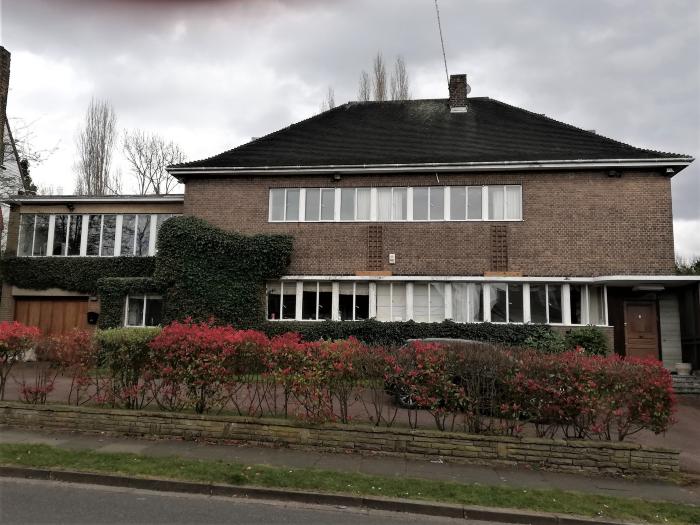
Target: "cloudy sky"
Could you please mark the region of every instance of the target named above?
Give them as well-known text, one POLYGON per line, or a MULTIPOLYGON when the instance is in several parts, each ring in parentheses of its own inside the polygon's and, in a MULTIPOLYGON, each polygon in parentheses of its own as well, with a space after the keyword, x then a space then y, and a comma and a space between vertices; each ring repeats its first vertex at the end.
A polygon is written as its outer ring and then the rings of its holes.
MULTIPOLYGON (((447 96, 433 0, 237 0, 1 0, 1 43, 13 53, 8 115, 31 124, 35 148, 56 151, 31 173, 38 184, 73 191, 74 137, 88 102, 93 96, 109 100, 117 112, 119 129, 139 128, 159 133, 180 143, 191 160, 211 155, 317 113, 325 91, 332 85, 338 104, 356 98, 359 71, 370 66, 373 55, 380 49, 389 61, 399 53, 406 59, 414 99, 447 96)), ((439 0, 450 73, 467 72, 474 96, 489 96, 642 147, 700 156, 700 2, 693 0, 439 0)), ((683 255, 700 254, 700 160, 673 179, 674 214, 677 251, 683 255)), ((134 188, 125 165, 123 176, 126 188, 134 188)))

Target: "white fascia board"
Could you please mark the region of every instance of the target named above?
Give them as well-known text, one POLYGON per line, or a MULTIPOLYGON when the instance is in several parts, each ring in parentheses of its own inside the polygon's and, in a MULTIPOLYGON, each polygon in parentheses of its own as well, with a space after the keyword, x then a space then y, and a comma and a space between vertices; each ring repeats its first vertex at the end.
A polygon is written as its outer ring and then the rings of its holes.
POLYGON ((195 175, 274 174, 353 173, 394 172, 475 171, 490 171, 577 168, 644 167, 685 167, 694 161, 694 157, 669 157, 667 158, 639 159, 599 159, 595 160, 585 159, 562 160, 518 161, 481 162, 445 163, 400 164, 327 165, 311 166, 266 166, 244 167, 190 167, 168 168, 168 172, 175 176, 195 175))
POLYGON ((636 283, 645 282, 661 284, 683 284, 696 282, 700 283, 700 276, 666 276, 658 275, 654 276, 622 275, 591 277, 563 277, 559 276, 545 277, 521 276, 523 277, 511 276, 420 276, 401 275, 379 276, 329 275, 288 275, 280 278, 285 281, 362 281, 385 282, 400 281, 427 282, 508 282, 520 283, 524 282, 533 283, 574 283, 589 284, 636 283))
POLYGON ((122 203, 126 204, 141 203, 180 202, 184 202, 184 195, 179 194, 177 195, 170 195, 152 196, 128 198, 108 197, 101 197, 97 196, 88 198, 71 196, 53 196, 25 198, 21 197, 12 197, 4 200, 3 203, 28 205, 33 204, 78 204, 87 203, 91 204, 98 203, 122 203))

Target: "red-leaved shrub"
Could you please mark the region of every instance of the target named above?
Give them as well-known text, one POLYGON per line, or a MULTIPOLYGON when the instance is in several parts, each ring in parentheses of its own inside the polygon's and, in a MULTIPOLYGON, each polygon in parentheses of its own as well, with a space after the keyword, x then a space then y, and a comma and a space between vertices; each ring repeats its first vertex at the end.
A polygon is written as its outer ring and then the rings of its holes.
POLYGON ((26 326, 16 321, 10 322, 6 321, 0 323, 0 400, 4 400, 6 383, 12 368, 23 357, 24 353, 32 349, 38 340, 41 334, 40 330, 35 327, 26 326))

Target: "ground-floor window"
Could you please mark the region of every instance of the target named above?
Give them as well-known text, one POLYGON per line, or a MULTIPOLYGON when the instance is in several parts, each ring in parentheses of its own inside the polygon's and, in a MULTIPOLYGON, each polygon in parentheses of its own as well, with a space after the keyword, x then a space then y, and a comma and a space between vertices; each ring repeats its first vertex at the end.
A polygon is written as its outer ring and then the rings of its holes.
POLYGON ((151 295, 144 295, 142 296, 127 296, 126 300, 125 317, 125 326, 132 327, 157 326, 162 323, 163 304, 162 297, 151 295))
POLYGON ((355 281, 347 280, 337 281, 329 280, 276 281, 267 284, 267 319, 272 320, 298 320, 302 321, 339 320, 354 321, 375 318, 380 321, 393 321, 440 322, 447 319, 458 322, 535 323, 573 325, 607 325, 605 286, 577 283, 528 281, 520 282, 478 282, 438 280, 404 281, 400 280, 374 281, 369 280, 355 281))

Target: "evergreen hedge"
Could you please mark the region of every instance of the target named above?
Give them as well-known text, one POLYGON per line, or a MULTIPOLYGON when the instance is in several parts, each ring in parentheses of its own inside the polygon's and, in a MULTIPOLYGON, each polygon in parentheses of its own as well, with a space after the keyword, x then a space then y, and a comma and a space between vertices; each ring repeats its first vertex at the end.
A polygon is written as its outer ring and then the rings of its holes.
POLYGON ((0 271, 4 282, 23 288, 39 290, 51 288, 59 288, 65 290, 91 294, 97 293, 99 279, 107 277, 147 277, 153 274, 155 267, 155 258, 130 256, 116 257, 19 257, 9 256, 0 259, 0 271))
POLYGON ((523 346, 528 339, 545 337, 552 332, 549 325, 531 324, 457 323, 450 321, 438 323, 417 323, 413 321, 399 322, 382 322, 373 320, 355 322, 343 321, 305 322, 284 321, 266 322, 259 328, 270 337, 287 332, 298 332, 305 341, 345 339, 352 336, 369 345, 399 345, 410 339, 439 338, 449 338, 491 342, 511 346, 523 346))
POLYGON ((215 319, 219 322, 240 327, 258 326, 264 319, 265 280, 280 278, 287 268, 292 252, 292 237, 285 235, 245 235, 227 232, 215 227, 201 219, 189 216, 172 217, 163 224, 159 232, 157 261, 154 278, 165 291, 165 323, 190 317, 195 320, 215 319))

